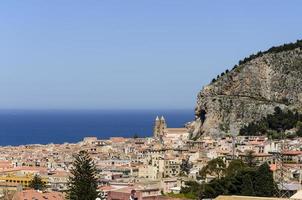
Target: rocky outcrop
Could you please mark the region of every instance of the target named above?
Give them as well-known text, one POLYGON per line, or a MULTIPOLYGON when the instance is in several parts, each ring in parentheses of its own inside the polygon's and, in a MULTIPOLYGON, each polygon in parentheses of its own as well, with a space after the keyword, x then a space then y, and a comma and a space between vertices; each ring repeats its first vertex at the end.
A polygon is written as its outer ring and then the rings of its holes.
POLYGON ((210 135, 217 135, 229 133, 237 135, 241 127, 249 123, 260 119, 273 112, 275 107, 278 106, 284 109, 301 109, 302 105, 302 50, 300 47, 289 50, 270 53, 267 52, 240 65, 231 71, 225 74, 212 83, 204 87, 199 93, 197 99, 197 104, 195 112, 195 121, 191 122, 188 126, 190 130, 192 138, 198 138, 201 134, 210 135))

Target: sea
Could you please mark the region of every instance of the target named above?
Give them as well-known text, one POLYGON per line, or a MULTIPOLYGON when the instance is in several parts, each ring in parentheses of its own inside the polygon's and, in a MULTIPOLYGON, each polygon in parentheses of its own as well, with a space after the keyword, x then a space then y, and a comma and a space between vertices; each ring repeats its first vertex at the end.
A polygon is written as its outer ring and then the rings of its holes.
POLYGON ((75 143, 80 141, 85 137, 94 136, 100 139, 106 139, 119 136, 124 137, 132 137, 137 134, 140 137, 145 137, 152 136, 153 128, 156 116, 164 116, 167 123, 168 127, 184 127, 185 123, 194 120, 194 111, 189 109, 186 110, 0 110, 0 146, 13 146, 29 144, 47 144, 52 143, 56 144, 69 143, 75 143))

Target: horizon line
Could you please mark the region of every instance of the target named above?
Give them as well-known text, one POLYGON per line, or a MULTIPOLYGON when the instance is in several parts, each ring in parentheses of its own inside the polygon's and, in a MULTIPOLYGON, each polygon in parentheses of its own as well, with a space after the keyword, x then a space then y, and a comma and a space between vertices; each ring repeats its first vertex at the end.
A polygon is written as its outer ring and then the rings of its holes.
POLYGON ((195 108, 0 108, 0 111, 149 111, 164 110, 168 110, 166 111, 172 110, 176 110, 174 111, 181 110, 190 110, 194 111, 195 108))

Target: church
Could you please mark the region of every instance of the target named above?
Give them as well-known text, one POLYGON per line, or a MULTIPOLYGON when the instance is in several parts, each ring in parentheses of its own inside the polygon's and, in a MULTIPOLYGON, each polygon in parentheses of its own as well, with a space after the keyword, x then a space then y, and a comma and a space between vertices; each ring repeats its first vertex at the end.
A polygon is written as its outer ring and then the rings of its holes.
POLYGON ((159 117, 157 116, 155 120, 154 128, 153 130, 153 134, 154 138, 156 138, 165 141, 163 142, 179 140, 184 140, 188 139, 189 134, 187 128, 168 128, 165 118, 163 116, 159 117))

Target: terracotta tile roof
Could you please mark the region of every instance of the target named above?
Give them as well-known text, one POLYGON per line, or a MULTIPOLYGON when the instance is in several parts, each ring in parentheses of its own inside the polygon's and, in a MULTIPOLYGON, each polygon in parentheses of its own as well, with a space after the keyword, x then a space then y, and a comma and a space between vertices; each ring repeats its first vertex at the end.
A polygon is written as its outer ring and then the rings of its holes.
POLYGON ((301 155, 302 153, 302 151, 298 151, 290 150, 288 151, 284 151, 283 154, 286 155, 293 155, 291 156, 297 155, 301 155))
POLYGON ((44 192, 33 190, 26 190, 18 192, 14 195, 13 200, 26 200, 24 199, 30 200, 34 200, 32 199, 39 200, 64 200, 64 195, 62 193, 56 192, 44 192))
POLYGON ((4 169, 0 170, 0 172, 6 172, 21 171, 36 171, 41 173, 45 173, 47 172, 47 168, 41 167, 35 167, 23 166, 19 166, 21 167, 16 167, 4 169))
POLYGON ((105 192, 106 192, 118 189, 118 188, 110 186, 102 186, 97 189, 99 189, 105 192))
POLYGON ((121 137, 111 137, 110 140, 114 143, 121 143, 126 141, 128 139, 121 137))
POLYGON ((264 145, 263 141, 249 141, 248 144, 253 145, 264 145))

